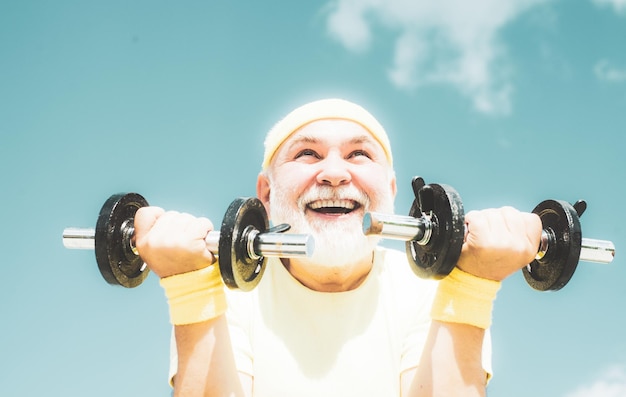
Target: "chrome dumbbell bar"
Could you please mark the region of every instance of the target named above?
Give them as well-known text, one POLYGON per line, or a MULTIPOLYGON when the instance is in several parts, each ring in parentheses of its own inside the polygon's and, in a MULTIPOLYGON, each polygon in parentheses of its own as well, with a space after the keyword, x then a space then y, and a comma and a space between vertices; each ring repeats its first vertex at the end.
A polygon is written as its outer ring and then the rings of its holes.
MULTIPOLYGON (((363 222, 363 230, 366 235, 376 235, 388 239, 392 239, 404 241, 415 241, 419 244, 423 245, 428 243, 433 231, 433 224, 428 219, 428 217, 416 218, 408 216, 384 214, 380 213, 371 212, 365 214, 363 222)), ((582 238, 581 242, 580 261, 607 264, 613 261, 615 253, 615 248, 613 242, 605 240, 601 240, 586 238, 582 238)), ((551 231, 543 229, 541 237, 541 242, 536 259, 542 259, 549 250, 551 243, 554 244, 555 237, 551 231)))

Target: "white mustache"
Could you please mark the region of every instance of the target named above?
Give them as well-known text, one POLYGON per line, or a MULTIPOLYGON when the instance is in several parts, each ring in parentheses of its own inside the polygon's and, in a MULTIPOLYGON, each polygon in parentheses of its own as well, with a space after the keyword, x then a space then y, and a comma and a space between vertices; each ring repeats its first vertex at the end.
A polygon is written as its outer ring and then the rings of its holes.
POLYGON ((369 197, 364 192, 353 186, 350 186, 335 188, 328 186, 313 186, 305 192, 298 200, 298 208, 304 212, 309 204, 315 201, 322 200, 328 200, 332 201, 341 200, 350 200, 355 202, 364 207, 366 211, 368 210, 370 203, 369 197))

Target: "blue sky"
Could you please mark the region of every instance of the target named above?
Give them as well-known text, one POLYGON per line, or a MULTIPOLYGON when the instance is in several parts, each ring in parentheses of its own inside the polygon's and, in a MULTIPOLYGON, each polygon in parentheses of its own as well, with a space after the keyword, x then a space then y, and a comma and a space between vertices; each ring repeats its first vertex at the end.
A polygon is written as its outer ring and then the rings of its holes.
POLYGON ((335 96, 357 101, 372 111, 386 127, 392 140, 399 187, 396 211, 406 215, 412 200, 410 178, 415 175, 457 188, 467 210, 509 205, 528 211, 543 199, 588 200, 589 207, 582 219, 584 236, 614 241, 618 252, 612 265, 581 263, 571 282, 561 292, 541 293, 530 290, 519 273, 507 280, 496 301, 493 330, 495 375, 488 394, 495 397, 612 397, 626 395, 626 321, 622 307, 626 300, 626 262, 621 257, 626 241, 623 211, 626 170, 626 4, 625 0, 408 1, 344 0, 328 2, 248 1, 40 1, 0 2, 0 171, 3 193, 0 209, 3 286, 0 290, 0 341, 2 394, 15 396, 70 395, 109 396, 170 395, 166 380, 170 331, 165 300, 154 274, 135 290, 111 287, 100 278, 92 252, 66 250, 61 243, 62 229, 69 226, 93 227, 102 202, 113 192, 141 192, 152 204, 209 217, 218 224, 229 202, 236 197, 254 195, 264 133, 291 108, 311 99, 335 96))

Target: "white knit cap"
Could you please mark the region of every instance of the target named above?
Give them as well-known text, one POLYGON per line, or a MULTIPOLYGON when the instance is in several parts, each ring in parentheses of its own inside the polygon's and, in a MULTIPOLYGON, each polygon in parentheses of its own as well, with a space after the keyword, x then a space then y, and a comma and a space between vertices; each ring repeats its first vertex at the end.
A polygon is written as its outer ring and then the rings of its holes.
POLYGON ((300 128, 315 121, 327 119, 339 119, 351 121, 358 123, 371 133, 374 138, 379 142, 383 149, 390 165, 392 165, 392 156, 390 143, 387 135, 381 124, 366 110, 360 106, 351 102, 340 99, 324 99, 308 103, 294 110, 274 126, 268 133, 264 142, 265 150, 262 169, 266 170, 275 154, 284 141, 300 128))

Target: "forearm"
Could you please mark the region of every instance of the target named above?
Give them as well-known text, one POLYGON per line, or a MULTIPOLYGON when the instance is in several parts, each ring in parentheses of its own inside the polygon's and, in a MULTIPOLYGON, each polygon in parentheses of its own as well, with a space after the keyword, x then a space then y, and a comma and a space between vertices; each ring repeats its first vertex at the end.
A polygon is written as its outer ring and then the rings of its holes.
POLYGON ((178 371, 174 380, 175 396, 245 396, 243 391, 236 368, 225 316, 221 315, 217 318, 199 323, 175 326, 175 335, 178 354, 178 371))
POLYGON ((485 330, 471 325, 433 321, 417 372, 407 396, 417 397, 444 396, 460 396, 469 397, 486 395, 486 374, 482 364, 482 346, 485 334, 485 330))
POLYGON ((493 302, 500 287, 499 282, 479 278, 454 268, 449 276, 440 282, 432 307, 431 314, 432 321, 428 337, 422 354, 422 358, 413 382, 410 388, 412 396, 484 396, 487 376, 483 368, 482 354, 486 328, 490 327, 493 302))

